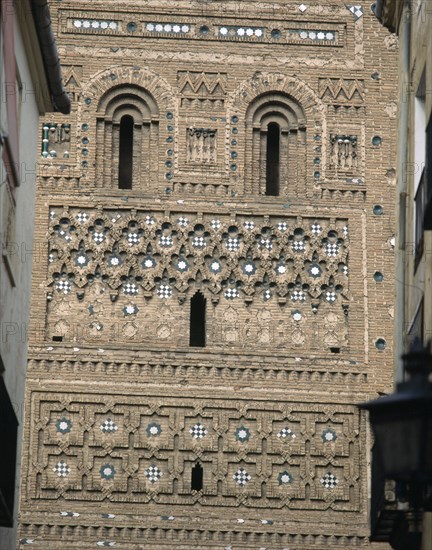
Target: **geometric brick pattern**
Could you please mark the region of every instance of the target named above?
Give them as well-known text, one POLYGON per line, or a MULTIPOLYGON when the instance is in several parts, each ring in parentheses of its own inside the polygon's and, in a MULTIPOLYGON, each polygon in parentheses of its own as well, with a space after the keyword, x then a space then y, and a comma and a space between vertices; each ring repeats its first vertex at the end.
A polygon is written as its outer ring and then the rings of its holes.
MULTIPOLYGON (((331 415, 318 405, 284 404, 281 409, 289 408, 291 428, 287 428, 285 415, 268 404, 253 402, 232 409, 227 402, 221 409, 216 400, 207 399, 205 403, 186 398, 181 401, 145 396, 141 405, 136 398, 111 398, 110 413, 98 413, 103 402, 91 404, 88 394, 76 395, 69 406, 75 413, 74 430, 60 442, 49 418, 56 418, 62 394, 52 394, 48 403, 41 394, 37 408, 45 417, 34 416, 43 428, 41 463, 32 475, 30 498, 52 499, 58 490, 55 479, 64 478, 66 491, 63 498, 68 500, 84 494, 86 499, 99 501, 103 494, 110 494, 110 502, 121 502, 126 491, 130 502, 143 502, 138 491, 146 479, 155 490, 164 491, 163 503, 173 502, 173 475, 184 490, 190 485, 190 461, 199 458, 207 479, 202 491, 206 496, 205 506, 214 506, 218 503, 237 501, 243 497, 235 488, 245 487, 251 497, 260 495, 260 483, 267 483, 266 507, 277 509, 283 501, 284 506, 314 510, 330 508, 324 490, 338 490, 338 503, 331 504, 332 509, 357 510, 360 503, 358 457, 360 442, 358 434, 359 416, 354 407, 335 406, 331 415), (335 420, 334 429, 341 435, 328 446, 327 439, 322 437, 323 427, 328 431, 335 420), (49 467, 56 475, 41 485, 36 471, 49 472, 49 467), (66 451, 69 459, 51 462, 59 451, 59 444, 66 451), (85 474, 92 480, 90 493, 79 481, 85 474), (265 463, 258 458, 264 445, 266 449, 265 463), (325 470, 336 463, 339 475, 325 470), (83 439, 83 424, 91 439, 83 439), (102 485, 102 481, 111 479, 114 485, 102 485), (103 448, 108 449, 111 458, 104 457, 103 448), (220 494, 215 489, 219 481, 221 485, 220 494), (132 447, 129 441, 130 434, 134 434, 132 447), (306 494, 308 484, 312 493, 306 494), (289 493, 280 492, 283 486, 289 493), (112 434, 108 445, 107 434, 112 434), (284 500, 295 495, 295 500, 284 500)), ((39 437, 36 430, 31 438, 39 437)))
POLYGON ((233 478, 236 483, 242 486, 252 479, 245 469, 241 468, 234 473, 236 474, 233 474, 233 478))
POLYGON ((338 480, 334 474, 330 473, 326 473, 320 480, 320 481, 326 489, 331 489, 335 488, 338 483, 338 480))
POLYGON ((70 473, 71 469, 65 461, 59 461, 52 470, 57 474, 58 477, 66 477, 70 473))
MULTIPOLYGON (((350 248, 347 237, 342 234, 347 219, 338 219, 335 223, 322 218, 319 224, 312 218, 304 218, 300 224, 296 218, 286 217, 284 223, 272 218, 270 228, 271 236, 262 237, 263 233, 269 233, 268 220, 256 216, 253 228, 249 219, 244 224, 240 216, 235 226, 229 219, 220 219, 215 227, 215 220, 205 219, 198 220, 191 215, 188 223, 201 228, 212 237, 208 240, 201 236, 190 236, 188 226, 180 225, 175 235, 159 235, 163 224, 176 224, 177 216, 164 216, 157 212, 153 217, 154 223, 149 227, 146 222, 149 215, 145 212, 135 212, 131 221, 131 212, 106 210, 97 214, 97 221, 94 212, 80 209, 76 215, 73 208, 66 212, 53 208, 50 254, 55 254, 49 270, 54 275, 65 262, 69 273, 76 273, 75 284, 84 289, 96 281, 95 268, 107 277, 107 284, 116 289, 119 278, 130 277, 130 265, 150 247, 160 255, 160 262, 148 257, 143 267, 148 269, 136 271, 136 282, 129 281, 123 285, 123 293, 131 295, 139 293, 139 287, 146 287, 147 292, 153 290, 165 271, 174 282, 177 289, 187 290, 191 279, 199 268, 211 279, 206 284, 210 292, 218 294, 221 282, 228 279, 235 279, 242 287, 233 296, 227 295, 229 299, 239 295, 253 297, 264 278, 269 278, 279 295, 289 295, 293 301, 320 297, 333 279, 338 289, 338 294, 348 299, 349 280, 340 270, 339 265, 346 265, 350 248), (102 254, 100 262, 91 261, 76 265, 72 263, 73 252, 78 241, 83 241, 95 259, 102 254), (257 259, 257 268, 238 270, 239 258, 251 255, 257 259), (104 227, 104 243, 94 244, 95 233, 91 229, 95 220, 104 227), (58 235, 59 218, 73 235, 70 241, 66 241, 58 235), (308 270, 309 260, 313 256, 320 264, 320 269, 312 277, 308 270), (282 257, 290 267, 276 272, 268 261, 280 262, 282 257), (184 250, 189 259, 178 269, 179 250, 184 250), (123 250, 123 261, 115 263, 111 262, 116 250, 123 250), (141 237, 136 233, 127 233, 127 227, 132 223, 140 227, 141 237), (88 217, 86 224, 74 224, 76 216, 86 213, 88 217), (238 236, 225 238, 224 233, 230 224, 230 232, 236 231, 238 236), (303 284, 305 290, 300 292, 291 286, 303 284), (304 236, 299 241, 294 235, 299 231, 304 236), (220 266, 215 272, 213 262, 218 262, 220 266), (278 228, 283 224, 283 232, 278 228)), ((172 294, 167 284, 162 284, 157 293, 160 298, 169 298, 172 294)), ((57 289, 68 293, 73 285, 66 281, 64 290, 57 285, 57 289)))

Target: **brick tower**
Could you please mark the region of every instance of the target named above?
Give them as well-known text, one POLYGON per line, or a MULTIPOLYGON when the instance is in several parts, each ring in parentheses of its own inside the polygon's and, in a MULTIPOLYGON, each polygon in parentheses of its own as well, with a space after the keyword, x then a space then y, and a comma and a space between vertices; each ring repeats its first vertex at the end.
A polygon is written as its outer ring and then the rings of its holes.
POLYGON ((27 385, 20 542, 49 550, 107 547, 160 550, 350 549, 368 545, 370 433, 355 404, 391 387, 392 365, 395 149, 396 42, 376 21, 369 4, 323 3, 138 0, 118 2, 65 0, 51 3, 65 83, 73 101, 73 115, 45 117, 40 124, 41 140, 29 371, 27 385))

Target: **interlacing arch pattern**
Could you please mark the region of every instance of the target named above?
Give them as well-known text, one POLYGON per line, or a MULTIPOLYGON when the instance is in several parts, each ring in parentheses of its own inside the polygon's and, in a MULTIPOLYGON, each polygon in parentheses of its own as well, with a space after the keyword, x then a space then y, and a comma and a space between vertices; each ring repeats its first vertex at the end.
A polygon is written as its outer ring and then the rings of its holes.
POLYGON ((197 281, 211 299, 242 299, 248 302, 258 298, 265 301, 277 297, 299 302, 321 299, 330 304, 349 300, 348 279, 348 263, 349 247, 347 222, 343 219, 330 220, 322 218, 235 216, 188 213, 112 210, 99 211, 74 208, 62 210, 52 209, 50 228, 49 289, 65 294, 87 287, 98 281, 112 289, 128 294, 144 293, 149 298, 155 295, 162 299, 170 299, 180 293, 195 292, 197 281))

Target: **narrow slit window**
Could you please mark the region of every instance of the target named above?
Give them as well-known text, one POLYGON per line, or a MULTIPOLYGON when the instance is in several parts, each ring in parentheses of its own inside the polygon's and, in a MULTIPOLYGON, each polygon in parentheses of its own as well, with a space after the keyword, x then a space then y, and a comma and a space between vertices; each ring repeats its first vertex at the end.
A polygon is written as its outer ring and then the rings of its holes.
POLYGON ((120 124, 119 141, 119 189, 132 189, 133 159, 133 141, 134 121, 132 117, 128 115, 126 115, 121 118, 120 124))
POLYGON ((198 463, 197 463, 193 466, 191 474, 191 489, 197 491, 199 491, 203 489, 203 470, 202 466, 198 463))
POLYGON ((266 196, 279 196, 280 162, 280 126, 276 123, 269 123, 267 130, 267 139, 266 162, 266 196))
POLYGON ((190 346, 195 347, 205 347, 206 343, 206 300, 201 292, 197 292, 191 299, 190 308, 190 346))

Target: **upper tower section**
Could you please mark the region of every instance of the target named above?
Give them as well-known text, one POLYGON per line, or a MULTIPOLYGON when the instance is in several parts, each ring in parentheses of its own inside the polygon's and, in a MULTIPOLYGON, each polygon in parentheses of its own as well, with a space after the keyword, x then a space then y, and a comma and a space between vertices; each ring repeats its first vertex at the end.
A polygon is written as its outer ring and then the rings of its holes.
MULTIPOLYGON (((49 233, 49 265, 39 266, 36 304, 46 321, 45 332, 47 340, 119 346, 134 342, 139 350, 152 346, 162 351, 204 347, 216 355, 222 347, 236 355, 252 350, 266 355, 268 345, 278 347, 281 356, 300 352, 334 362, 340 353, 363 366, 392 331, 391 306, 371 312, 369 300, 383 300, 381 281, 391 270, 393 255, 391 227, 395 112, 393 97, 395 41, 377 22, 369 5, 237 2, 172 2, 64 2, 53 3, 53 15, 73 110, 67 119, 57 115, 42 121, 39 190, 48 200, 39 206, 45 234, 49 233), (71 328, 69 318, 90 319, 71 328)), ((383 302, 391 302, 392 288, 388 285, 383 302)))
POLYGON ((347 5, 339 2, 314 5, 280 2, 176 2, 174 10, 171 2, 87 3, 65 1, 52 5, 64 64, 66 85, 73 101, 73 116, 66 120, 46 121, 42 137, 41 185, 51 190, 75 189, 84 193, 166 200, 190 199, 228 201, 245 199, 271 206, 285 204, 323 204, 332 199, 363 202, 369 185, 385 181, 385 173, 375 171, 390 154, 390 144, 381 139, 388 121, 394 117, 394 105, 390 101, 383 121, 373 115, 378 99, 392 81, 381 76, 393 75, 391 61, 395 43, 380 30, 369 5, 347 5), (372 57, 372 47, 379 44, 380 54, 372 57))

